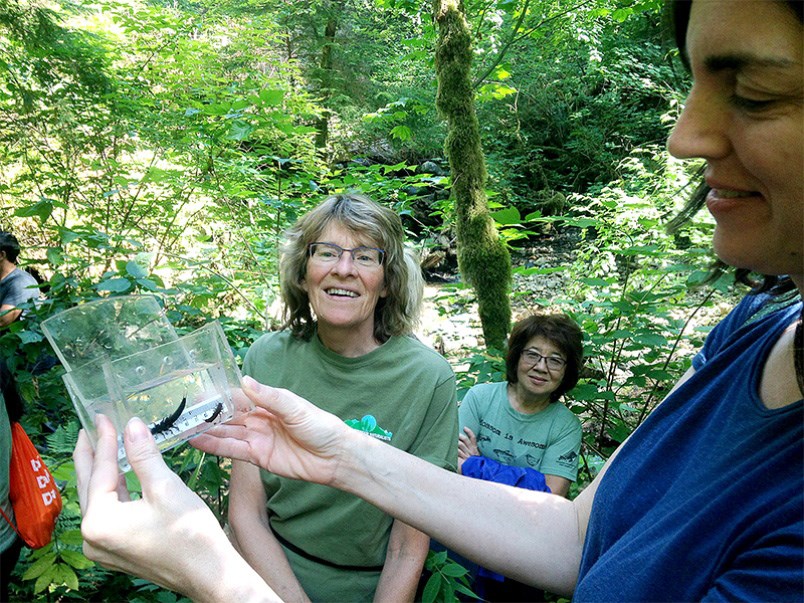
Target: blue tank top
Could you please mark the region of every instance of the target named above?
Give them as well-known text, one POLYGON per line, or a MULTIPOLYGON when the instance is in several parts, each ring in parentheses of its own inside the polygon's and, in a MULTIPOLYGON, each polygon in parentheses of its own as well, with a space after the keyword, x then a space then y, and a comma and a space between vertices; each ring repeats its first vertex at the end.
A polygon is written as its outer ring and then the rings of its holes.
POLYGON ((781 409, 767 410, 758 395, 763 365, 779 335, 801 314, 801 300, 778 308, 767 295, 747 296, 709 335, 703 348, 693 361, 697 372, 654 411, 613 460, 595 495, 574 601, 801 601, 804 596, 804 403, 802 399, 781 409))

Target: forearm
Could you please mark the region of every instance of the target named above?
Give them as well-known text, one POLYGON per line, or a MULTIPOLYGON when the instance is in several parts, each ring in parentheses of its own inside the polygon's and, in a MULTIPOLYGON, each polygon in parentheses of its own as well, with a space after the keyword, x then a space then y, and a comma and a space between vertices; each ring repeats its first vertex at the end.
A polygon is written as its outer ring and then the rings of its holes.
POLYGON ((559 593, 571 593, 574 587, 580 562, 584 526, 579 523, 578 510, 573 502, 545 493, 527 491, 459 476, 399 451, 390 446, 365 438, 349 438, 334 478, 335 486, 359 495, 394 516, 428 534, 453 550, 495 571, 504 570, 507 576, 559 593), (456 500, 461 501, 461 513, 456 513, 453 507, 456 500))
POLYGON ((375 595, 374 600, 378 602, 410 602, 414 600, 421 573, 429 548, 430 539, 428 535, 396 519, 393 525, 385 563, 375 595))
POLYGON ((21 310, 9 305, 5 305, 0 308, 0 327, 8 326, 16 320, 20 316, 21 310))
POLYGON ((206 568, 203 573, 204 579, 187 585, 186 594, 194 601, 198 603, 230 603, 234 601, 245 603, 277 602, 282 600, 266 583, 250 565, 231 547, 227 550, 221 551, 217 557, 220 561, 220 568, 206 568))
POLYGON ((281 546, 270 529, 259 522, 232 522, 232 527, 243 557, 260 577, 279 595, 284 602, 298 601, 305 602, 309 600, 294 573, 281 546))
POLYGON ((233 462, 230 495, 229 522, 236 542, 242 556, 250 565, 277 593, 284 601, 307 601, 308 599, 293 571, 281 546, 272 532, 269 522, 266 507, 267 502, 263 484, 257 467, 248 463, 233 462))

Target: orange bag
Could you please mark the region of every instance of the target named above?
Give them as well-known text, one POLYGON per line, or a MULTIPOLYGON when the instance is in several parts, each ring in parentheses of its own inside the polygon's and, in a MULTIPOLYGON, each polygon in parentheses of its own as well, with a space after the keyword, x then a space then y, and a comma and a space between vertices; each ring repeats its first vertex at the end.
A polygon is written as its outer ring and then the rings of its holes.
MULTIPOLYGON (((17 526, 15 530, 30 548, 35 549, 43 547, 51 541, 56 521, 62 509, 62 501, 60 493, 50 473, 33 444, 19 423, 15 422, 11 424, 12 436, 12 454, 10 468, 10 489, 9 496, 14 512, 17 526)), ((3 512, 3 517, 13 526, 3 512)))

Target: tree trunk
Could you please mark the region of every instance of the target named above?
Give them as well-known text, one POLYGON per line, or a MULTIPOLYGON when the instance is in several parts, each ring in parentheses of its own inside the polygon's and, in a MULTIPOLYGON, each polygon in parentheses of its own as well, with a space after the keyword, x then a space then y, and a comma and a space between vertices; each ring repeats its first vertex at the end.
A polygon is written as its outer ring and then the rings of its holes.
POLYGON ((330 112, 327 106, 330 94, 332 65, 332 47, 334 43, 335 34, 337 27, 337 22, 334 18, 330 17, 325 28, 324 44, 321 53, 320 66, 322 103, 325 107, 316 124, 317 133, 315 139, 316 147, 322 150, 326 149, 329 136, 328 128, 330 115, 330 112))
POLYGON ((452 176, 452 195, 456 209, 458 262, 462 276, 474 289, 478 302, 480 319, 486 346, 503 350, 511 319, 511 312, 509 296, 511 281, 511 259, 489 213, 485 187, 487 176, 470 78, 472 56, 469 32, 462 0, 434 0, 433 7, 438 29, 435 63, 438 81, 436 105, 441 116, 446 119, 448 131, 445 146, 452 176))
POLYGON ((338 17, 343 9, 343 1, 327 4, 327 19, 324 31, 323 42, 319 64, 319 86, 321 94, 321 99, 324 109, 315 126, 317 131, 315 139, 316 147, 325 153, 329 137, 329 122, 331 115, 329 104, 333 83, 333 60, 332 56, 338 24, 338 17))

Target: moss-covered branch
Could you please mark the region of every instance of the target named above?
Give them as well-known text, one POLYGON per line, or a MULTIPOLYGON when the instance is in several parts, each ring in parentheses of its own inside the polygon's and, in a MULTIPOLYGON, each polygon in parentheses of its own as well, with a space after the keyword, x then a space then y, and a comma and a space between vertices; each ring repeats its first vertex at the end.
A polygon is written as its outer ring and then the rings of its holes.
POLYGON ((438 111, 447 122, 448 130, 445 147, 452 175, 452 193, 456 210, 458 261, 462 277, 474 288, 478 301, 480 318, 486 346, 500 348, 504 346, 511 319, 509 296, 511 281, 511 262, 509 253, 497 231, 489 213, 485 187, 487 176, 470 76, 472 56, 469 29, 464 15, 463 4, 458 0, 434 0, 433 9, 439 32, 435 58, 438 86, 436 101, 438 111))

